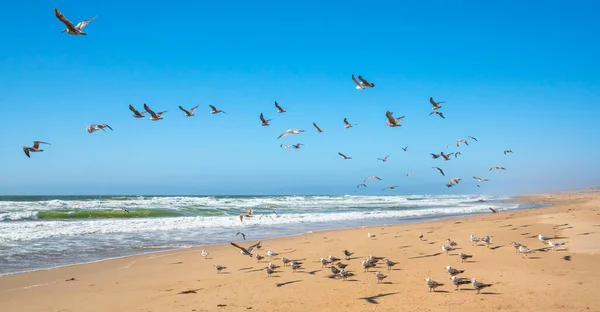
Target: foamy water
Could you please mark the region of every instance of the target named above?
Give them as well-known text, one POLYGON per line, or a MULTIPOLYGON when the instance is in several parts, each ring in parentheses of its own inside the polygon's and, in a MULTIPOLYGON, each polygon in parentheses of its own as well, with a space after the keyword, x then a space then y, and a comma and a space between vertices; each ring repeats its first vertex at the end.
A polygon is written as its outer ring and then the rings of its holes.
POLYGON ((408 222, 485 212, 491 207, 503 210, 519 208, 516 203, 501 203, 502 197, 485 197, 465 195, 417 196, 347 196, 260 196, 152 197, 0 197, 0 274, 72 264, 134 254, 144 252, 239 240, 235 233, 242 230, 249 239, 260 239, 305 233, 309 231, 370 225, 408 222), (253 208, 255 216, 240 223, 239 214, 253 208), (279 216, 264 206, 271 206, 279 216))

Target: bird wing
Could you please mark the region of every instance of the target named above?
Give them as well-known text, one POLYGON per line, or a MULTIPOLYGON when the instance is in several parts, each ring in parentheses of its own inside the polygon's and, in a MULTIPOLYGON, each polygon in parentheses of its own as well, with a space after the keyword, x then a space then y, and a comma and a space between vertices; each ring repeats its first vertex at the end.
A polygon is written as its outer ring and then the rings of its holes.
POLYGON ((180 110, 184 111, 186 114, 190 114, 190 112, 182 107, 183 106, 179 106, 180 110))
POLYGON ((395 124, 397 123, 395 117, 394 119, 393 114, 390 110, 386 111, 386 116, 391 124, 395 124))
POLYGON ((430 102, 433 106, 437 106, 437 104, 433 99, 431 96, 429 100, 430 102))
POLYGON ((266 123, 266 121, 263 115, 263 113, 261 113, 260 116, 261 121, 264 123, 266 123))
POLYGON ((352 79, 355 83, 356 84, 360 87, 362 87, 361 83, 355 78, 354 74, 352 74, 352 79))
POLYGON ((313 122, 314 127, 319 131, 321 131, 321 130, 317 125, 317 124, 313 122))
POLYGON ((130 104, 129 107, 129 109, 137 115, 141 115, 139 111, 137 110, 130 104))
POLYGON ((369 82, 360 75, 359 74, 358 78, 363 84, 367 85, 371 84, 369 82))
POLYGON ((76 29, 81 30, 91 21, 97 17, 93 17, 88 19, 87 19, 78 23, 75 27, 76 29))
POLYGON ((250 253, 247 249, 236 244, 232 242, 230 242, 231 245, 245 252, 246 253, 250 254, 250 253))
POLYGON ((279 104, 278 105, 277 101, 275 101, 275 105, 277 109, 281 111, 282 110, 283 110, 279 104))
POLYGON ((76 29, 74 25, 59 11, 55 8, 54 11, 55 15, 60 21, 66 25, 66 27, 72 30, 74 30, 76 29))
POLYGON ((158 117, 155 112, 148 107, 147 104, 144 103, 144 108, 148 113, 152 115, 152 117, 157 118, 158 118, 158 117))
POLYGON ((108 128, 112 131, 115 131, 111 128, 113 127, 108 126, 110 125, 104 124, 104 126, 108 128))
POLYGON ((25 147, 24 145, 23 150, 26 155, 26 156, 30 158, 29 147, 25 147))
MULTIPOLYGON (((217 111, 216 107, 212 105, 209 105, 209 108, 210 106, 213 111, 217 111)), ((262 117, 262 114, 261 115, 262 117)))
POLYGON ((280 138, 285 136, 289 133, 287 131, 283 133, 279 136, 278 137, 277 139, 281 139, 280 138))
POLYGON ((338 152, 339 155, 345 158, 346 158, 348 157, 340 152, 338 152))
POLYGON ((193 113, 195 109, 199 107, 199 105, 196 106, 190 109, 190 112, 193 113))
POLYGON ((346 117, 345 119, 344 117, 344 122, 347 126, 349 124, 346 117))
POLYGON ((438 113, 438 114, 440 117, 445 119, 445 116, 444 118, 443 113, 439 112, 438 113))

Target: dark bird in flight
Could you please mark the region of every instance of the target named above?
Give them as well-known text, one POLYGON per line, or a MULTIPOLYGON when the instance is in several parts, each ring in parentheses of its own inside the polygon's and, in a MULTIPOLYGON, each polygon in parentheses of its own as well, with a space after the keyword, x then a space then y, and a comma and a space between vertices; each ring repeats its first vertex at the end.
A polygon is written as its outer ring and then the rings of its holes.
POLYGON ((93 17, 86 20, 80 22, 75 26, 58 10, 55 7, 54 10, 55 15, 67 28, 62 31, 74 36, 81 35, 87 35, 87 33, 83 32, 83 28, 91 21, 97 17, 93 17))
POLYGON ((442 169, 438 167, 432 167, 430 168, 434 168, 437 169, 444 177, 445 175, 442 169))
POLYGON ((386 156, 383 158, 378 158, 378 160, 381 160, 383 162, 387 162, 387 160, 389 156, 390 155, 386 156))
POLYGON ((467 137, 475 141, 479 141, 475 138, 476 137, 470 136, 467 137))
POLYGON ((407 151, 408 147, 407 145, 406 147, 402 148, 403 151, 407 151))
POLYGON ((237 232, 236 235, 236 236, 241 235, 243 238, 243 240, 246 240, 246 235, 245 234, 241 232, 237 232))
POLYGON ((431 156, 432 154, 432 158, 435 159, 439 158, 440 156, 440 154, 438 154, 430 153, 431 156))
POLYGON ((440 104, 446 102, 442 101, 438 102, 434 101, 432 97, 430 97, 430 100, 429 100, 433 107, 431 108, 434 110, 436 110, 442 107, 440 104))
POLYGON ((189 111, 185 109, 181 106, 179 106, 179 109, 183 111, 184 112, 186 117, 189 117, 194 116, 194 112, 197 107, 199 107, 199 105, 198 105, 194 107, 189 110, 189 111))
POLYGON ((279 113, 283 113, 287 111, 287 110, 281 107, 277 102, 276 100, 274 103, 279 113))
POLYGON ((386 116, 388 120, 386 123, 387 126, 392 127, 396 127, 401 126, 400 121, 406 116, 403 116, 396 118, 393 117, 393 114, 390 110, 386 111, 386 116))
POLYGON ((136 118, 143 118, 145 113, 147 112, 140 112, 137 110, 136 110, 130 103, 129 108, 134 114, 133 117, 136 118))
POLYGON ((163 119, 162 116, 166 111, 155 113, 154 111, 149 108, 147 104, 144 104, 144 108, 151 116, 149 119, 149 120, 156 121, 163 119))
POLYGON ((511 150, 506 150, 503 152, 506 156, 508 153, 513 153, 513 151, 511 150))
POLYGON ((434 111, 430 113, 429 116, 431 116, 433 114, 439 115, 441 118, 445 119, 445 118, 442 112, 434 111))
POLYGON ((241 252, 243 255, 247 255, 251 257, 254 255, 252 253, 254 249, 259 249, 260 247, 261 242, 259 242, 247 248, 247 249, 232 242, 230 242, 231 245, 241 250, 241 252))
POLYGON ((340 152, 337 153, 345 159, 345 160, 352 159, 352 158, 347 156, 344 154, 340 152))
POLYGON ((344 118, 345 127, 346 129, 352 127, 353 125, 353 124, 348 122, 347 118, 344 118))
POLYGON ((363 183, 359 184, 358 183, 357 188, 358 188, 362 186, 365 187, 367 187, 367 185, 363 183))
POLYGON ((358 77, 358 81, 354 75, 353 73, 352 75, 352 79, 355 83, 356 85, 356 89, 361 90, 363 90, 367 88, 372 88, 376 85, 375 84, 370 82, 365 79, 360 75, 358 77))
POLYGON ((33 144, 34 145, 30 147, 24 146, 22 147, 24 152, 29 159, 30 157, 30 152, 42 152, 45 150, 39 149, 40 145, 40 143, 45 144, 51 145, 51 144, 46 142, 40 141, 34 141, 33 144))
POLYGON ((313 121, 313 126, 316 128, 319 133, 323 132, 323 130, 314 122, 313 121))
POLYGON ((263 115, 263 112, 262 114, 261 112, 260 117, 262 124, 262 126, 269 126, 269 121, 270 123, 271 119, 265 119, 263 115))
POLYGON ((218 109, 214 106, 213 105, 209 105, 210 109, 211 107, 211 112, 209 113, 214 114, 222 113, 226 114, 227 113, 223 111, 219 109, 218 109))

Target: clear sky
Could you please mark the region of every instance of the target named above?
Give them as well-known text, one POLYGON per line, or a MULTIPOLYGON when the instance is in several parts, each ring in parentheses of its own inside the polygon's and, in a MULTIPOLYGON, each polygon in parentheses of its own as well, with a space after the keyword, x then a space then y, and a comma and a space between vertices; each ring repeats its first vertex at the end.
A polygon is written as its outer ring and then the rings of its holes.
POLYGON ((384 181, 372 181, 357 194, 466 193, 512 194, 575 188, 600 185, 599 145, 600 81, 599 3, 592 1, 407 1, 342 1, 175 1, 171 2, 113 1, 84 2, 8 1, 0 12, 0 110, 0 194, 351 194, 367 175, 379 175, 384 181), (73 23, 97 15, 85 29, 89 36, 72 36, 60 32, 65 27, 53 14, 54 5, 73 23), (169 110, 160 122, 132 118, 129 103, 142 111, 145 102, 157 111, 169 110), (44 151, 27 158, 21 148, 35 140, 51 142, 44 151), (350 78, 354 72, 377 84, 373 89, 358 91, 350 78), (385 127, 385 111, 389 109, 397 116, 407 115, 400 128, 385 127), (445 102, 441 110, 447 119, 430 115, 429 96, 445 102), (462 151, 461 157, 445 162, 428 155, 442 151, 462 151), (108 123, 115 131, 87 133, 85 127, 93 123, 108 123), (185 118, 177 106, 191 107, 200 104, 195 117, 185 118), (479 141, 456 149, 455 140, 474 135, 479 141), (304 134, 276 139, 285 129, 306 129, 304 134), (451 177, 462 177, 464 183, 448 190, 445 185, 451 177), (281 149, 279 144, 305 143, 301 150, 281 149), (260 127, 259 113, 273 119, 270 127, 260 127), (209 103, 226 111, 228 115, 210 115, 209 103), (478 189, 472 175, 491 179, 478 189), (272 102, 277 101, 289 111, 279 115, 272 102), (494 165, 505 165, 507 171, 487 171, 494 165), (357 126, 344 130, 344 116, 357 126), (440 166, 447 172, 444 178, 430 166, 440 166), (383 186, 398 185, 396 190, 382 192, 383 186), (345 161, 336 152, 343 152, 354 159, 345 161), (378 162, 377 158, 391 155, 387 163, 378 162), (325 130, 317 134, 312 121, 325 130), (513 149, 515 154, 504 156, 504 149, 513 149))

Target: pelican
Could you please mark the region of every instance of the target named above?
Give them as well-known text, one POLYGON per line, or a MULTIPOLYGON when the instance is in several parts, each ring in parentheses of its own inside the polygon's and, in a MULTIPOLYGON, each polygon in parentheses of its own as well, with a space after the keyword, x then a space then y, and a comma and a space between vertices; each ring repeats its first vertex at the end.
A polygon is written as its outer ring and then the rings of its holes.
POLYGON ((445 118, 442 112, 434 111, 430 113, 429 116, 432 116, 430 115, 435 114, 439 116, 444 119, 445 119, 445 118))
POLYGON ((502 166, 495 166, 493 167, 492 167, 488 170, 491 171, 495 169, 498 170, 507 170, 502 166))
POLYGON ((211 107, 211 112, 209 113, 214 114, 222 113, 226 114, 227 113, 223 111, 219 109, 218 109, 214 106, 213 105, 209 105, 210 109, 211 107))
POLYGON ((353 124, 348 122, 347 118, 344 118, 345 128, 348 129, 346 128, 350 128, 354 125, 353 124))
POLYGON ((386 156, 383 158, 378 158, 378 160, 381 160, 383 162, 387 162, 387 160, 389 156, 390 155, 386 156))
POLYGON ((386 111, 386 116, 388 120, 386 123, 387 126, 392 127, 396 127, 401 126, 400 123, 400 121, 406 116, 403 116, 396 118, 393 117, 393 112, 389 111, 386 111))
POLYGON ((82 31, 85 26, 91 21, 97 17, 93 17, 86 20, 79 22, 75 27, 58 9, 54 8, 54 11, 55 15, 67 28, 62 31, 74 36, 79 35, 86 35, 88 34, 82 31))
POLYGON ((401 149, 406 152, 408 148, 408 146, 407 146, 403 148, 401 149))
POLYGON ((432 106, 432 110, 436 110, 442 107, 440 104, 446 102, 442 101, 438 102, 434 101, 432 97, 430 97, 430 100, 429 100, 433 107, 432 106))
POLYGON ((98 130, 101 130, 106 131, 105 128, 109 128, 112 132, 113 130, 109 125, 105 124, 99 124, 101 125, 96 124, 92 124, 91 126, 86 127, 86 131, 87 129, 88 133, 92 133, 98 130))
POLYGON ((314 122, 313 121, 313 126, 316 128, 319 133, 323 132, 323 130, 314 122))
POLYGON ((279 139, 290 134, 299 134, 303 132, 304 132, 304 130, 296 129, 288 129, 277 138, 278 139, 279 139))
POLYGON ((33 146, 29 147, 24 146, 22 147, 24 152, 27 156, 29 159, 30 157, 30 152, 43 152, 44 150, 39 149, 40 145, 40 143, 45 144, 51 145, 51 144, 46 142, 40 141, 34 141, 33 144, 33 146))
POLYGON ((476 137, 470 136, 467 137, 475 141, 479 141, 475 138, 476 137))
POLYGON ((369 176, 362 182, 365 182, 370 179, 372 179, 383 180, 377 176, 369 176))
POLYGON ((277 108, 279 113, 283 113, 287 111, 287 110, 281 107, 277 102, 277 101, 274 102, 276 107, 277 108))
POLYGON ((130 103, 129 108, 134 114, 133 117, 136 118, 143 118, 145 113, 147 112, 140 112, 137 110, 136 110, 130 103))
POLYGON ((357 80, 353 73, 352 75, 352 80, 355 82, 357 91, 358 90, 363 90, 367 88, 371 88, 375 86, 375 84, 367 81, 363 77, 359 75, 358 78, 360 80, 357 80))
POLYGON ((263 115, 263 112, 262 114, 261 112, 260 117, 262 124, 262 126, 269 126, 269 121, 270 123, 271 119, 265 119, 263 115))
POLYGON ((184 112, 186 117, 189 117, 194 116, 194 110, 198 107, 200 106, 198 105, 194 107, 189 110, 189 111, 185 109, 181 106, 179 106, 179 109, 183 111, 184 112))
POLYGON ((359 184, 358 183, 357 188, 358 188, 362 186, 365 187, 367 187, 367 185, 363 183, 359 184))
POLYGON ((396 188, 397 187, 399 186, 396 185, 392 185, 394 186, 390 186, 383 188, 383 190, 390 189, 392 190, 396 188))
POLYGON ((445 175, 442 169, 438 167, 430 167, 436 169, 444 176, 445 176, 445 175))
POLYGON ((469 145, 467 141, 463 139, 458 139, 456 143, 457 147, 459 147, 460 143, 463 143, 468 146, 469 145))
POLYGON ((508 153, 513 153, 513 151, 511 150, 506 150, 503 152, 506 156, 508 153))
POLYGON ((473 178, 480 182, 486 182, 490 180, 487 179, 474 176, 473 177, 473 178))
POLYGON ((339 155, 344 158, 344 160, 352 159, 352 158, 347 156, 344 154, 340 152, 338 152, 338 156, 339 155))
POLYGON ((147 106, 147 104, 144 104, 144 108, 151 116, 149 119, 149 120, 156 121, 163 119, 162 116, 166 111, 164 111, 156 113, 147 106))

